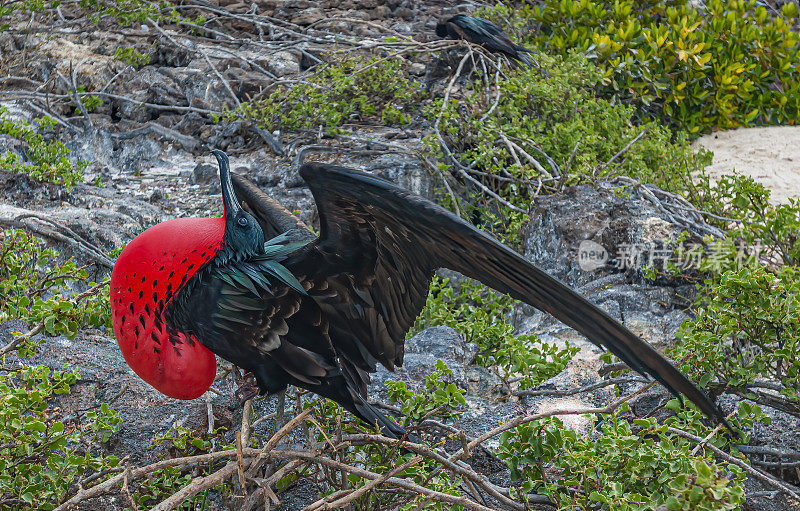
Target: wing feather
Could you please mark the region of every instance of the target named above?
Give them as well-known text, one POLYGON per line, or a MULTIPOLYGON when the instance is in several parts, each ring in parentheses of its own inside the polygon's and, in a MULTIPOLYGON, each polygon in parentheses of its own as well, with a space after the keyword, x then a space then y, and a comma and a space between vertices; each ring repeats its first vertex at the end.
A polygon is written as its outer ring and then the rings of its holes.
POLYGON ((355 365, 363 370, 371 370, 368 356, 359 359, 359 353, 365 351, 388 368, 402 364, 404 337, 423 307, 434 270, 441 267, 452 269, 547 312, 584 335, 592 342, 609 350, 638 372, 651 375, 677 396, 683 394, 701 408, 706 415, 725 421, 716 405, 657 351, 585 298, 536 267, 505 245, 444 209, 415 196, 384 180, 356 171, 334 166, 313 163, 302 166, 300 173, 311 189, 319 210, 321 235, 318 239, 288 256, 284 264, 292 274, 316 282, 325 282, 337 291, 334 296, 316 296, 313 287, 309 292, 331 319, 331 338, 336 348, 347 352, 355 365), (361 296, 361 290, 370 283, 370 301, 361 296))

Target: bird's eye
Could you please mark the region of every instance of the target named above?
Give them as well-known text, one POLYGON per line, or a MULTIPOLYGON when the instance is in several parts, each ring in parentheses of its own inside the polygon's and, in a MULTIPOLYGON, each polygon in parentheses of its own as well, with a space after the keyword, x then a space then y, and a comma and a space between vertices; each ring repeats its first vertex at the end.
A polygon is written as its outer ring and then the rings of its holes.
POLYGON ((248 219, 245 217, 240 217, 237 221, 240 226, 242 227, 246 227, 248 224, 248 219))

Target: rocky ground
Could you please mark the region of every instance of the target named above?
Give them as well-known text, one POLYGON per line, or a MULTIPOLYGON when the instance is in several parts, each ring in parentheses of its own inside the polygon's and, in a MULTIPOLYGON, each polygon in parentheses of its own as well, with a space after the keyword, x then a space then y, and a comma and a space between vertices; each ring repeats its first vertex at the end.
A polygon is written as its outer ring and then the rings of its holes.
MULTIPOLYGON (((88 182, 99 176, 103 186, 81 184, 70 190, 38 183, 23 175, 0 173, 0 219, 12 219, 30 211, 51 218, 106 250, 117 248, 154 223, 178 216, 208 216, 221 213, 221 197, 209 147, 224 149, 230 154, 234 171, 246 175, 309 224, 314 222, 313 199, 297 174, 300 155, 374 172, 431 199, 438 183, 417 155, 425 126, 417 122, 408 128, 358 126, 351 131, 354 142, 323 140, 308 133, 275 133, 277 147, 245 123, 214 124, 208 116, 264 90, 275 79, 296 77, 316 56, 341 44, 352 48, 394 32, 423 40, 432 39, 436 18, 474 7, 442 1, 430 2, 355 0, 317 2, 264 0, 253 3, 211 0, 208 9, 220 6, 235 14, 256 13, 282 22, 261 26, 264 36, 240 41, 189 37, 148 24, 122 31, 110 26, 87 32, 72 27, 70 12, 55 31, 0 34, 3 88, 30 92, 29 97, 2 95, 0 101, 17 119, 40 116, 45 94, 66 94, 70 78, 90 90, 106 90, 105 103, 85 119, 72 105, 52 107, 61 120, 56 134, 68 143, 73 157, 89 161, 88 182), (137 70, 113 58, 115 47, 132 46, 152 56, 151 64, 137 70), (335 143, 345 149, 359 148, 358 153, 326 153, 320 148, 335 143), (329 19, 322 33, 305 32, 308 27, 329 19)), ((635 271, 614 268, 617 246, 658 241, 681 230, 638 193, 622 199, 603 186, 582 185, 536 200, 524 256, 576 288, 659 349, 670 344, 679 325, 689 316, 685 310, 694 288, 672 282, 648 283, 635 271), (588 239, 609 250, 610 264, 589 272, 578 263, 579 246, 588 239)), ((186 402, 166 398, 141 381, 124 362, 109 331, 84 330, 72 342, 62 337, 48 338, 35 362, 61 368, 65 363, 79 368, 83 378, 63 406, 82 409, 106 402, 118 411, 125 422, 108 449, 139 464, 156 455, 147 448, 153 436, 177 424, 205 431, 211 406, 216 426, 236 424, 242 412, 229 410, 233 382, 219 381, 209 398, 186 402)), ((565 398, 541 397, 499 398, 499 377, 473 363, 476 348, 447 327, 426 329, 408 341, 404 366, 393 374, 380 369, 369 390, 374 398, 385 399, 385 380, 400 378, 416 388, 440 358, 454 371, 454 381, 468 391, 468 406, 458 425, 472 436, 514 416, 562 407, 604 405, 612 395, 606 388, 565 398)), ((536 333, 544 340, 581 346, 581 351, 561 374, 544 383, 542 389, 573 388, 600 380, 600 350, 546 314, 521 306, 515 313, 520 332, 536 333)), ((435 82, 432 56, 409 56, 408 73, 429 85, 435 82)), ((799 440, 781 437, 781 416, 776 429, 757 432, 759 442, 798 449, 799 440)), ((226 33, 255 29, 234 16, 217 26, 226 33)), ((752 499, 749 509, 792 509, 772 499, 752 499)), ((298 509, 306 497, 301 486, 284 501, 283 509, 298 509)), ((0 343, 25 326, 11 322, 0 325, 0 343)), ((486 462, 488 472, 504 478, 505 467, 496 460, 486 462)), ((589 427, 585 419, 576 417, 568 424, 584 432, 589 427)), ((0 137, 0 152, 17 149, 0 137)), ((274 400, 264 399, 257 406, 274 408, 274 400)), ((68 255, 74 247, 55 244, 68 255)))

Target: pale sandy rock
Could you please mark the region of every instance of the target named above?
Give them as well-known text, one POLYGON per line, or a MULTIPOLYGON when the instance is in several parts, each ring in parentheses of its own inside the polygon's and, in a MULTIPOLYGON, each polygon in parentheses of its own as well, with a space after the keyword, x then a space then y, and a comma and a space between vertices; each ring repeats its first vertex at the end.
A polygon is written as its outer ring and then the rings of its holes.
MULTIPOLYGON (((574 397, 566 397, 557 399, 542 401, 536 404, 536 409, 535 413, 539 414, 550 413, 557 411, 575 410, 593 408, 595 407, 590 403, 574 397)), ((580 433, 588 434, 592 425, 592 420, 590 416, 584 415, 560 415, 559 418, 563 422, 564 426, 580 433)))
POLYGON ((315 7, 310 7, 294 14, 290 22, 303 26, 311 24, 321 20, 325 17, 325 13, 321 8, 315 7))
POLYGON ((295 74, 300 72, 300 64, 298 55, 288 51, 281 51, 269 56, 268 60, 267 67, 272 73, 279 77, 295 74))
POLYGON ((65 38, 44 39, 38 50, 42 60, 49 60, 55 65, 55 69, 65 77, 69 77, 74 71, 80 85, 88 86, 86 90, 93 90, 101 88, 120 70, 126 65, 112 57, 98 54, 95 48, 82 44, 77 44, 65 38))
POLYGON ((746 128, 717 132, 702 137, 695 142, 695 147, 701 145, 714 152, 713 164, 707 169, 712 178, 736 173, 749 176, 766 186, 772 193, 771 198, 774 203, 787 203, 789 198, 800 199, 800 132, 800 126, 774 126, 770 127, 746 128))
POLYGON ((415 62, 410 67, 410 73, 413 75, 417 76, 421 76, 425 74, 426 70, 426 69, 425 65, 421 63, 415 62))

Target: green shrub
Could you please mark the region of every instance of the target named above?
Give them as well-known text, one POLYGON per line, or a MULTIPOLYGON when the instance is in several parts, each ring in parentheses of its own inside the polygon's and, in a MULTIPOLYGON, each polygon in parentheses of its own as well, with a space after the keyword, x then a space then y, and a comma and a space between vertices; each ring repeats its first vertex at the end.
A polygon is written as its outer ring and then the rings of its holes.
POLYGON ((751 247, 751 252, 754 257, 760 255, 773 257, 779 264, 800 266, 800 201, 790 198, 788 204, 770 204, 770 192, 761 184, 748 177, 729 178, 724 176, 716 187, 722 200, 728 206, 720 212, 726 216, 739 219, 740 223, 732 227, 728 234, 729 238, 737 240, 743 245, 751 247))
POLYGON ((146 23, 148 18, 158 22, 189 25, 191 31, 197 30, 195 26, 203 26, 207 20, 204 16, 200 15, 193 19, 181 16, 175 8, 176 3, 169 1, 149 2, 141 0, 78 0, 78 4, 91 18, 94 22, 98 22, 102 19, 107 19, 119 25, 128 26, 138 23, 146 23))
POLYGON ((138 69, 150 63, 151 59, 150 55, 141 53, 133 47, 120 47, 115 50, 114 58, 123 62, 137 69, 138 69))
POLYGON ((514 338, 509 330, 507 340, 492 353, 485 355, 482 365, 496 369, 502 379, 507 382, 513 377, 519 377, 518 386, 520 390, 534 387, 563 371, 567 364, 581 349, 567 344, 565 348, 560 348, 556 345, 543 342, 535 335, 520 335, 514 338))
MULTIPOLYGON (((451 100, 442 113, 439 128, 449 148, 464 166, 472 166, 476 172, 473 177, 515 206, 526 212, 533 195, 582 181, 624 175, 674 191, 678 191, 691 200, 698 185, 689 176, 702 173, 702 169, 711 162, 711 154, 706 151, 695 153, 681 135, 673 142, 670 130, 651 122, 636 126, 633 106, 614 104, 597 96, 595 88, 601 79, 601 73, 582 56, 554 57, 538 54, 535 59, 546 73, 534 67, 507 72, 508 78, 499 82, 497 91, 488 91, 481 80, 470 84, 461 101, 451 100), (548 154, 566 176, 557 176, 541 152, 548 154), (643 131, 647 131, 637 142, 632 143, 643 131), (628 146, 629 150, 611 160, 628 146)), ((494 230, 507 239, 516 240, 513 229, 527 222, 527 215, 504 208, 490 207, 474 192, 471 204, 459 204, 468 216, 479 213, 482 223, 497 226, 494 230)), ((432 135, 425 138, 429 154, 443 162, 442 166, 447 170, 452 162, 445 159, 438 138, 432 135)), ((426 112, 432 122, 440 114, 442 102, 438 99, 426 112)))
POLYGON ((44 8, 44 2, 33 0, 34 1, 20 2, 3 2, 0 6, 0 33, 1 33, 9 29, 12 18, 17 12, 26 13, 41 12, 44 8))
MULTIPOLYGON (((632 424, 615 413, 602 423, 600 436, 579 435, 556 418, 524 424, 502 434, 496 453, 510 467, 513 479, 522 480, 521 490, 546 495, 557 504, 559 510, 574 510, 601 509, 613 511, 653 511, 663 505, 669 510, 710 510, 726 511, 740 508, 744 501, 744 472, 735 465, 716 462, 711 454, 691 454, 692 444, 666 432, 666 427, 658 425, 654 418, 634 419, 632 424)), ((629 412, 628 405, 623 405, 619 413, 629 412)))
POLYGON ((437 276, 433 279, 426 304, 409 335, 431 326, 449 326, 465 337, 468 342, 475 342, 480 349, 475 362, 495 371, 506 381, 515 376, 520 376, 519 387, 524 389, 535 386, 561 372, 578 349, 568 345, 564 349, 544 342, 534 335, 515 336, 515 327, 506 321, 512 312, 515 301, 508 296, 495 293, 481 284, 470 281, 460 282, 457 289, 448 280, 437 276))
POLYGON ((800 112, 799 94, 800 80, 795 68, 799 57, 800 43, 795 27, 799 15, 796 2, 784 2, 780 15, 773 15, 759 2, 748 0, 711 0, 702 3, 703 9, 686 0, 673 0, 666 2, 626 0, 545 0, 532 6, 527 4, 521 9, 502 6, 481 11, 482 15, 502 22, 507 18, 525 43, 553 54, 566 54, 574 49, 584 52, 596 62, 603 75, 603 94, 625 104, 637 104, 646 112, 690 133, 697 133, 711 128, 724 129, 752 124, 780 124, 797 122, 800 112), (536 32, 523 30, 531 26, 541 27, 536 32))
POLYGON ((699 301, 700 306, 694 319, 685 321, 677 333, 678 341, 672 353, 673 359, 682 360, 681 367, 688 375, 704 387, 713 381, 718 389, 743 389, 761 377, 780 382, 780 393, 791 401, 793 407, 800 412, 800 307, 800 274, 796 267, 785 267, 772 273, 759 266, 749 266, 737 271, 724 272, 718 279, 710 280, 699 301))
POLYGON ((453 375, 452 371, 442 360, 437 360, 435 370, 425 377, 424 389, 423 393, 418 394, 408 388, 405 382, 399 381, 387 381, 388 398, 394 403, 400 402, 403 415, 403 421, 419 421, 432 416, 445 417, 455 415, 457 409, 464 406, 466 402, 464 397, 465 391, 459 388, 453 383, 445 383, 445 379, 453 375))
MULTIPOLYGON (((85 94, 88 92, 84 86, 78 86, 76 92, 83 95, 80 96, 80 101, 83 106, 88 113, 92 112, 98 108, 103 105, 103 100, 98 96, 94 94, 85 94)), ((76 114, 80 114, 82 109, 76 108, 74 112, 76 114)))
POLYGON ((242 104, 241 108, 229 115, 229 119, 240 117, 254 120, 261 127, 269 130, 284 129, 315 129, 322 125, 332 132, 345 123, 369 120, 379 120, 384 123, 407 124, 424 95, 420 83, 406 77, 403 71, 403 61, 399 59, 380 60, 375 58, 369 59, 350 55, 338 56, 334 55, 330 64, 324 65, 320 71, 306 79, 290 86, 278 85, 268 96, 242 104))
MULTIPOLYGON (((209 475, 226 463, 222 462, 211 463, 199 469, 193 469, 186 467, 167 467, 155 471, 142 481, 131 494, 132 499, 140 509, 148 509, 167 498, 196 479, 199 471, 201 476, 209 475)), ((201 434, 194 430, 180 426, 173 426, 166 433, 155 436, 151 441, 150 449, 161 447, 167 449, 169 455, 176 457, 190 456, 234 448, 234 444, 224 444, 222 434, 225 431, 221 428, 210 435, 201 434)), ((214 492, 226 495, 231 495, 233 488, 230 482, 224 482, 194 496, 180 504, 176 509, 187 511, 198 509, 207 509, 212 500, 210 494, 214 492)))
POLYGON ((148 17, 155 19, 160 19, 162 9, 169 5, 165 2, 157 3, 144 2, 141 0, 116 0, 112 1, 96 0, 78 0, 78 6, 90 14, 95 22, 99 21, 103 17, 110 17, 121 25, 128 26, 134 23, 142 23, 146 22, 148 17))
POLYGON ((61 410, 53 406, 52 399, 54 395, 68 393, 81 376, 76 370, 52 371, 43 364, 0 373, 0 508, 10 511, 29 509, 51 510, 77 491, 77 482, 90 474, 115 467, 118 463, 118 458, 92 452, 99 442, 106 442, 122 421, 104 402, 98 411, 89 412, 75 420, 67 423, 61 410))
MULTIPOLYGON (((207 19, 200 14, 195 18, 188 18, 181 16, 175 8, 176 3, 167 1, 151 2, 140 0, 79 0, 71 4, 83 10, 83 14, 95 23, 105 20, 112 22, 117 25, 128 26, 138 23, 146 23, 149 19, 164 23, 171 23, 188 26, 190 31, 195 32, 206 23, 207 19)), ((0 33, 9 29, 13 22, 27 21, 35 14, 54 10, 63 4, 62 0, 20 0, 22 1, 3 2, 0 6, 0 33)))
MULTIPOLYGON (((412 392, 402 383, 387 381, 390 392, 408 415, 402 420, 408 424, 423 418, 443 418, 451 416, 452 412, 463 405, 463 390, 456 389, 454 385, 441 383, 441 378, 449 373, 449 368, 439 361, 433 375, 426 379, 426 388, 420 393, 412 392), (435 391, 437 406, 432 407, 425 402, 430 399, 429 390, 435 391), (417 416, 411 421, 411 415, 417 416)), ((314 407, 314 421, 319 427, 314 430, 316 441, 321 444, 328 443, 331 437, 341 431, 341 435, 356 435, 366 433, 375 433, 375 429, 354 418, 333 400, 317 398, 306 402, 305 407, 314 407)), ((361 466, 375 473, 386 474, 415 457, 413 453, 398 450, 394 447, 367 441, 355 443, 338 451, 339 460, 350 465, 361 466)), ((460 510, 461 506, 449 506, 439 502, 430 502, 423 496, 415 496, 391 491, 382 491, 379 487, 367 492, 353 501, 354 510, 395 509, 406 511, 441 511, 460 510)), ((432 459, 424 458, 393 475, 437 491, 457 496, 461 494, 461 478, 441 469, 441 465, 432 459)), ((370 480, 348 472, 339 477, 328 478, 322 487, 324 492, 330 494, 343 487, 356 488, 369 484, 370 480), (345 482, 340 477, 347 477, 345 482)), ((275 485, 279 491, 301 477, 314 476, 314 468, 290 473, 275 485)))
MULTIPOLYGON (((37 180, 65 186, 67 189, 82 181, 87 162, 79 161, 73 164, 69 160, 70 150, 61 142, 56 140, 49 142, 31 124, 24 121, 16 122, 11 118, 7 109, 0 107, 0 135, 7 135, 16 139, 24 145, 23 158, 9 150, 0 156, 0 169, 17 173, 25 173, 37 180)), ((46 131, 55 125, 55 121, 49 118, 42 118, 35 121, 39 128, 46 131)))
POLYGON ((684 267, 669 262, 670 274, 692 279, 706 279, 730 270, 739 270, 744 267, 769 261, 776 266, 800 266, 800 202, 790 198, 788 204, 774 204, 770 202, 770 191, 747 176, 722 176, 714 183, 706 182, 694 189, 699 192, 694 202, 699 208, 717 216, 707 216, 706 221, 726 231, 726 237, 721 239, 707 238, 704 243, 685 243, 687 235, 676 240, 676 263, 680 262, 684 267), (699 274, 686 270, 690 268, 700 270, 699 274))
POLYGON ((58 264, 59 253, 47 246, 41 240, 15 228, 0 232, 0 322, 12 319, 19 319, 31 326, 42 321, 44 332, 51 335, 62 334, 72 339, 83 325, 95 327, 102 326, 111 329, 111 321, 108 285, 93 295, 84 298, 76 303, 74 297, 78 294, 70 290, 77 282, 90 287, 95 284, 88 281, 88 266, 78 267, 72 259, 58 264))

